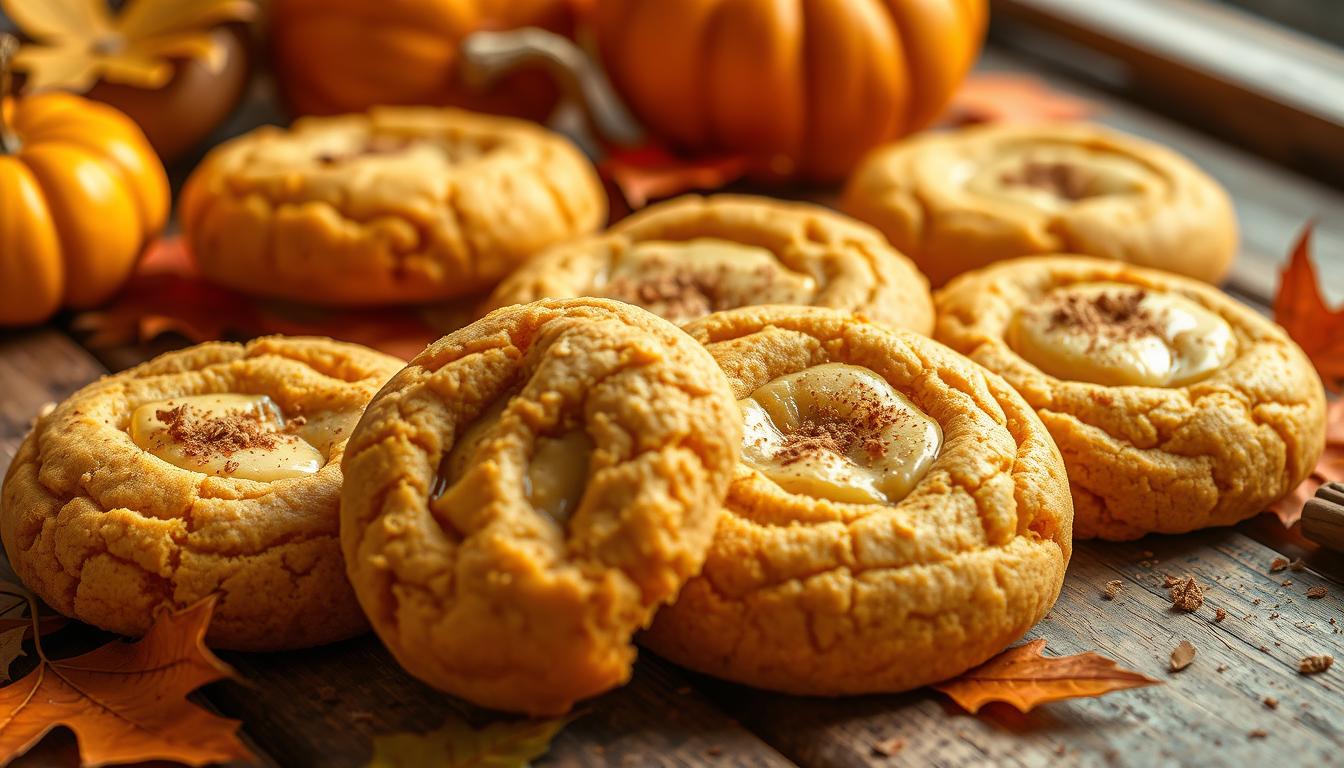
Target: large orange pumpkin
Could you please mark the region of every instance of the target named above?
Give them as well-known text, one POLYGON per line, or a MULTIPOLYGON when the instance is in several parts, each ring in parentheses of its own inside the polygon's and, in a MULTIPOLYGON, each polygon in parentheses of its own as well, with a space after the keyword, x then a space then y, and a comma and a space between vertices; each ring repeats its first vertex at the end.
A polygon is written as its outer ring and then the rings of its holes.
POLYGON ((600 53, 610 77, 633 111, 653 132, 689 151, 742 153, 751 158, 759 175, 831 180, 844 176, 870 147, 920 129, 936 117, 974 61, 982 40, 987 14, 984 0, 598 0, 595 22, 600 53))
POLYGON ((559 93, 547 76, 539 72, 520 72, 506 77, 483 94, 468 87, 459 76, 459 44, 474 30, 539 26, 568 36, 576 24, 575 0, 271 0, 271 35, 274 67, 286 102, 295 114, 335 114, 365 111, 377 105, 452 105, 474 110, 540 119, 548 115, 559 93))
POLYGON ((7 97, 5 41, 0 40, 0 326, 41 322, 63 306, 82 308, 97 305, 110 297, 125 282, 148 239, 163 228, 169 211, 169 190, 165 170, 141 130, 130 119, 110 106, 62 92, 47 92, 18 100, 7 97))

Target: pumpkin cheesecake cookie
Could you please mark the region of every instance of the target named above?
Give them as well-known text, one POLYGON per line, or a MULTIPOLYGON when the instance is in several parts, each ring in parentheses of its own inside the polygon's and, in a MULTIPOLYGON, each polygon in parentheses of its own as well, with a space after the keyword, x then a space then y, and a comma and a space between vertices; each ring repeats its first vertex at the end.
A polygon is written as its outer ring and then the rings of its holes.
POLYGON ((382 390, 356 429, 344 462, 347 481, 342 496, 342 539, 350 579, 372 625, 401 665, 424 682, 483 706, 540 715, 562 714, 575 702, 626 682, 636 653, 630 640, 702 565, 738 455, 742 428, 727 380, 703 348, 674 325, 631 305, 603 299, 548 300, 501 309, 431 345, 382 390))
POLYGON ((1229 525, 1261 512, 1307 477, 1323 447, 1325 408, 1322 384, 1307 358, 1281 328, 1212 287, 1186 278, 1114 262, 1082 257, 1050 256, 998 264, 957 278, 939 293, 937 338, 1005 377, 1037 411, 1063 453, 1073 492, 1079 538, 1133 539, 1148 533, 1179 533, 1214 525, 1229 525))
POLYGON ((264 126, 213 150, 188 180, 181 201, 181 223, 193 254, 207 278, 247 293, 331 305, 369 305, 436 301, 485 292, 517 265, 547 246, 595 231, 606 220, 606 195, 589 161, 565 138, 532 123, 448 109, 387 107, 356 115, 299 119, 289 130, 264 126))
POLYGON ((82 388, 36 423, 11 463, 0 498, 0 531, 11 564, 26 585, 60 613, 127 636, 144 634, 160 608, 185 606, 212 594, 220 595, 206 641, 216 648, 269 650, 310 646, 350 637, 367 627, 344 575, 338 537, 340 464, 345 444, 368 400, 403 363, 367 348, 324 339, 272 337, 246 344, 209 343, 170 353, 82 388))
POLYGON ((934 318, 927 280, 902 256, 866 225, 818 206, 755 197, 722 195, 705 198, 690 195, 651 207, 618 223, 603 235, 555 247, 520 267, 495 290, 487 304, 489 309, 546 297, 605 296, 637 305, 681 324, 713 312, 749 305, 776 304, 812 305, 860 313, 880 323, 928 334, 934 318))
POLYGON ((996 654, 1040 619, 1057 598, 1071 552, 1071 505, 1063 464, 1048 434, 1031 409, 1002 379, 928 338, 889 329, 832 311, 797 307, 758 307, 716 314, 688 326, 728 375, 745 424, 743 456, 703 572, 685 586, 675 604, 661 611, 641 642, 681 665, 726 679, 789 693, 827 695, 902 691, 955 676, 996 654))
POLYGON ((1183 156, 1151 142, 1092 124, 989 125, 952 132, 931 133, 875 150, 858 168, 843 193, 842 210, 881 229, 894 246, 909 255, 937 287, 963 272, 1011 257, 1066 252, 1102 257, 1175 272, 1213 283, 1223 278, 1237 251, 1237 227, 1231 200, 1219 184, 1183 156))

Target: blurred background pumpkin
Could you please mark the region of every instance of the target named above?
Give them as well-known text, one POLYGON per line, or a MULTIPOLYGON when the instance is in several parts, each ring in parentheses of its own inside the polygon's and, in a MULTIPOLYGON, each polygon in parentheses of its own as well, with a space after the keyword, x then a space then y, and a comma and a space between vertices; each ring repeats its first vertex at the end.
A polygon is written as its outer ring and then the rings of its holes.
POLYGON ((236 107, 247 85, 248 67, 244 23, 255 16, 253 0, 126 0, 113 11, 107 0, 0 0, 0 6, 26 42, 14 61, 14 70, 24 75, 24 91, 69 90, 112 105, 139 124, 160 156, 170 161, 198 145, 236 107))
POLYGON ((569 37, 576 27, 578 13, 576 0, 272 0, 270 24, 273 63, 285 102, 294 114, 333 114, 362 111, 376 105, 446 105, 542 120, 548 116, 558 99, 558 89, 543 72, 514 72, 483 93, 466 86, 459 76, 459 45, 469 33, 482 29, 499 30, 537 26, 569 37))
POLYGON ((169 211, 169 190, 164 168, 142 132, 128 117, 107 105, 56 90, 16 99, 9 95, 8 60, 13 51, 15 38, 0 34, 0 326, 42 322, 63 306, 82 308, 96 306, 111 297, 124 283, 149 239, 163 228, 169 211))
POLYGON ((843 178, 869 148, 925 127, 937 116, 972 65, 981 46, 988 14, 985 0, 802 0, 798 2, 747 0, 598 0, 595 15, 596 38, 603 64, 618 91, 648 129, 689 153, 730 153, 748 156, 755 175, 828 181, 843 178))

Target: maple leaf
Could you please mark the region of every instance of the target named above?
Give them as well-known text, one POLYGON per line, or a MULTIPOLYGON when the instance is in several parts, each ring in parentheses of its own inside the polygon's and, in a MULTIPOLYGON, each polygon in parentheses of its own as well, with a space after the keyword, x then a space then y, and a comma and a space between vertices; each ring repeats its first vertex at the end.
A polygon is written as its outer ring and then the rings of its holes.
MULTIPOLYGON (((38 630, 43 637, 68 624, 68 619, 56 613, 39 601, 27 589, 16 583, 0 579, 0 633, 6 634, 20 628, 24 637, 30 637, 33 627, 32 617, 26 614, 34 604, 38 607, 38 630)), ((9 679, 0 676, 0 680, 9 679)))
POLYGON ((743 177, 748 170, 748 162, 744 156, 712 156, 697 158, 685 158, 676 155, 654 142, 647 142, 635 147, 607 147, 605 158, 597 164, 599 171, 616 189, 629 207, 636 210, 646 206, 649 202, 692 191, 715 191, 743 177))
POLYGON ((1008 649, 984 664, 952 680, 933 686, 937 690, 947 695, 969 712, 975 713, 988 702, 999 701, 1009 703, 1025 714, 1042 703, 1076 698, 1093 697, 1114 691, 1161 684, 1159 680, 1120 667, 1113 661, 1093 652, 1064 657, 1043 657, 1041 653, 1047 642, 1043 639, 1037 639, 1019 647, 1008 649))
POLYGON ((955 126, 984 123, 1023 123, 1078 120, 1086 118, 1098 112, 1098 106, 1084 99, 1055 90, 1040 79, 1026 75, 1003 73, 976 73, 967 78, 953 97, 942 120, 944 124, 955 126))
POLYGON ((1285 529, 1289 529, 1300 520, 1304 505, 1325 482, 1344 482, 1344 400, 1339 400, 1328 406, 1326 420, 1326 445, 1313 470, 1304 481, 1288 494, 1271 505, 1270 510, 1278 517, 1285 529))
POLYGON ((1281 274, 1280 284, 1273 303, 1274 318, 1288 333, 1310 358, 1328 389, 1334 392, 1341 392, 1344 385, 1344 306, 1333 310, 1328 308, 1321 293, 1316 272, 1311 259, 1311 237, 1314 225, 1308 222, 1297 241, 1281 274))
POLYGON ((251 0, 129 0, 114 17, 105 0, 0 0, 0 6, 19 29, 35 42, 25 44, 14 58, 13 67, 26 74, 25 91, 65 89, 83 93, 100 80, 148 89, 163 88, 173 76, 175 59, 200 59, 212 71, 218 71, 226 63, 227 51, 209 31, 218 24, 251 20, 257 9, 251 0))
POLYGON ((367 768, 418 768, 429 764, 443 768, 522 768, 548 751, 552 739, 569 722, 569 718, 546 720, 521 720, 494 722, 477 729, 450 713, 444 724, 435 730, 424 734, 405 733, 376 736, 374 740, 374 755, 367 768))
POLYGON ((6 763, 31 748, 56 726, 65 726, 75 733, 84 767, 152 760, 170 760, 192 765, 254 758, 235 735, 240 722, 223 718, 186 701, 185 695, 204 684, 233 675, 233 670, 213 655, 202 643, 216 600, 213 595, 183 610, 161 612, 145 637, 133 643, 116 641, 77 657, 58 660, 47 659, 38 640, 39 664, 25 678, 0 689, 0 763, 6 763))

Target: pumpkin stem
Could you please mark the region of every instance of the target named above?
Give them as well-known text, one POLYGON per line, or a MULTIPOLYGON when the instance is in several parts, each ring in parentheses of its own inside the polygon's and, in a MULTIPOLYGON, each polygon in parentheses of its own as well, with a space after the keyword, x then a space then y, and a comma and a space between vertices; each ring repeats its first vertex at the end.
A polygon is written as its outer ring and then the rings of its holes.
POLYGON ((9 123, 9 103, 12 83, 11 68, 11 61, 18 48, 18 38, 6 33, 0 33, 0 155, 14 154, 20 149, 20 141, 9 123))
POLYGON ((465 84, 476 89, 484 89, 510 72, 521 68, 538 67, 548 72, 564 92, 566 101, 577 106, 587 119, 588 127, 599 137, 611 143, 626 146, 636 145, 643 140, 643 130, 622 102, 605 76, 588 55, 570 40, 541 28, 529 27, 506 31, 478 31, 466 36, 461 45, 462 63, 461 74, 465 84))

